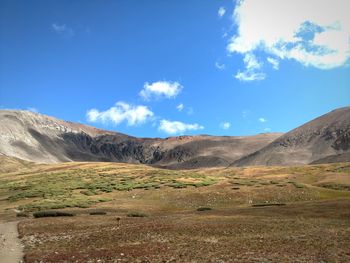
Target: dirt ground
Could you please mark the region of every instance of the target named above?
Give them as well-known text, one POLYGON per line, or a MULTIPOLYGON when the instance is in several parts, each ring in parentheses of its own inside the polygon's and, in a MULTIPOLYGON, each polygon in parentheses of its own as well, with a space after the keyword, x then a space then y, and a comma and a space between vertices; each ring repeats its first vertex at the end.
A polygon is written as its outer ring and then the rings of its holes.
POLYGON ((9 263, 15 263, 22 262, 23 254, 23 247, 18 236, 17 226, 18 222, 0 222, 0 262, 9 263))
POLYGON ((19 228, 22 240, 26 246, 26 262, 170 262, 210 262, 215 263, 242 262, 350 262, 350 200, 334 200, 329 201, 305 202, 272 207, 248 207, 203 211, 188 211, 168 213, 154 213, 142 218, 131 218, 121 211, 110 209, 106 215, 93 216, 81 210, 75 217, 63 218, 47 218, 28 220, 21 223, 19 228), (119 224, 117 217, 121 218, 119 224))

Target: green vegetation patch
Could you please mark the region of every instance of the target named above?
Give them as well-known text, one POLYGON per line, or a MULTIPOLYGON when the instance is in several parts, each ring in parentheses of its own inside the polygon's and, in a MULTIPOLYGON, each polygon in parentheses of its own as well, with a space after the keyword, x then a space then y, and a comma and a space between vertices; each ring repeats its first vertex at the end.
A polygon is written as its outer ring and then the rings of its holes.
POLYGON ((75 198, 71 198, 59 199, 51 200, 45 199, 39 200, 35 200, 30 203, 24 205, 20 205, 19 208, 20 210, 29 211, 38 211, 54 209, 74 208, 75 207, 83 208, 87 208, 91 206, 93 204, 97 202, 99 202, 99 200, 93 200, 86 198, 81 198, 77 197, 75 198))
POLYGON ((212 185, 218 182, 219 180, 200 172, 163 170, 150 168, 138 168, 141 166, 125 166, 118 168, 119 166, 105 168, 96 166, 95 168, 87 169, 67 169, 49 172, 45 171, 41 172, 36 171, 24 178, 20 176, 11 181, 7 180, 0 180, 1 189, 5 193, 9 193, 7 200, 11 202, 17 202, 23 200, 27 200, 31 201, 20 205, 19 208, 25 211, 37 211, 53 209, 60 209, 70 207, 78 207, 83 208, 90 207, 93 203, 110 201, 112 199, 99 198, 99 195, 116 191, 130 191, 136 189, 142 189, 146 190, 157 189, 164 187, 169 187, 178 189, 190 187, 204 187, 212 185))
POLYGON ((345 191, 350 191, 350 185, 343 184, 331 183, 322 183, 324 184, 319 184, 318 186, 329 189, 345 191))

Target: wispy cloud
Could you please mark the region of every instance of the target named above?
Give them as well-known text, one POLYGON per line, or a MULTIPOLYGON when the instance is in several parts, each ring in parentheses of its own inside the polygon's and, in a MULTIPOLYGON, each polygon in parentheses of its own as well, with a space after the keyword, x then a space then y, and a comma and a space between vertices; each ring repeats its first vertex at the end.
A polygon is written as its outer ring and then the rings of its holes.
POLYGON ((177 110, 181 112, 184 108, 184 104, 182 103, 181 103, 176 106, 177 110))
POLYGON ((194 113, 194 109, 191 107, 187 107, 187 114, 189 115, 193 115, 194 113))
POLYGON ((111 123, 117 125, 125 121, 129 126, 133 126, 138 125, 144 123, 149 120, 151 120, 154 114, 147 106, 139 105, 133 105, 119 101, 112 107, 104 111, 100 111, 96 109, 90 109, 87 113, 87 120, 90 122, 100 122, 106 124, 111 123))
POLYGON ((225 130, 229 129, 231 127, 231 123, 229 122, 224 122, 220 124, 220 127, 225 130))
POLYGON ((220 18, 224 16, 226 12, 226 9, 224 7, 220 7, 218 10, 218 15, 220 18))
POLYGON ((264 128, 264 132, 270 132, 271 130, 271 128, 264 128))
POLYGON ((246 53, 244 57, 245 70, 243 72, 239 71, 236 73, 235 78, 241 81, 256 81, 265 79, 265 74, 261 72, 262 63, 257 60, 254 54, 250 53, 246 53))
POLYGON ((258 119, 260 120, 258 121, 264 123, 268 121, 264 118, 262 117, 261 117, 258 119))
POLYGON ((180 93, 183 88, 183 87, 180 83, 176 82, 162 81, 158 81, 150 84, 147 82, 145 83, 143 88, 139 93, 140 96, 146 100, 149 100, 153 98, 157 99, 166 98, 174 98, 180 93))
POLYGON ((159 130, 171 135, 178 134, 183 134, 188 131, 200 130, 204 129, 204 127, 196 123, 192 124, 188 124, 178 121, 171 121, 163 119, 163 120, 160 121, 159 130))
POLYGON ((268 56, 267 61, 272 65, 273 69, 278 70, 279 68, 279 60, 275 59, 271 57, 269 57, 268 56))
POLYGON ((245 119, 247 118, 250 113, 250 110, 243 110, 242 113, 242 118, 245 119))
POLYGON ((74 30, 66 25, 67 24, 61 24, 53 23, 51 26, 52 30, 56 33, 62 36, 69 38, 74 36, 75 34, 74 30))
POLYGON ((194 113, 194 111, 192 107, 188 106, 186 106, 182 103, 181 103, 177 105, 176 108, 179 112, 185 112, 189 115, 193 115, 194 113))
MULTIPOLYGON (((350 57, 350 21, 348 12, 349 6, 349 0, 325 0, 321 1, 317 0, 300 1, 290 0, 279 1, 275 0, 242 0, 237 2, 234 12, 233 18, 237 27, 237 34, 232 37, 227 48, 230 53, 252 54, 256 52, 276 57, 280 60, 287 59, 292 59, 300 63, 305 66, 311 66, 320 69, 331 69, 346 65, 350 57), (271 10, 268 12, 263 12, 260 10, 271 10)), ((263 79, 263 73, 256 75, 255 72, 250 74, 238 74, 237 77, 243 80, 263 79)), ((270 63, 277 69, 277 62, 270 59, 270 63)))
POLYGON ((215 67, 220 70, 224 70, 226 66, 225 65, 225 64, 217 62, 215 62, 215 67))

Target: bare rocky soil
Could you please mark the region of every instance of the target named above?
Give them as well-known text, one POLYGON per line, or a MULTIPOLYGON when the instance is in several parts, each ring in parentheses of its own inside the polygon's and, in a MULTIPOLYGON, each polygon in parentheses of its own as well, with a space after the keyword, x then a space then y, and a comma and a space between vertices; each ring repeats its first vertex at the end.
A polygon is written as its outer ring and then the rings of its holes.
POLYGON ((22 262, 23 254, 23 247, 18 236, 17 226, 18 222, 0 222, 0 262, 9 263, 15 263, 22 262))

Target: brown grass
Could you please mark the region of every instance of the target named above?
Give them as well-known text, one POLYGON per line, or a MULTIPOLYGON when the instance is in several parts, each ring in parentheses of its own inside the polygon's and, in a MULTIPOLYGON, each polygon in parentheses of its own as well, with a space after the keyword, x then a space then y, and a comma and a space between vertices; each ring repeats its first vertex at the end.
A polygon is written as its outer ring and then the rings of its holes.
POLYGON ((16 166, 14 160, 0 176, 0 219, 4 221, 16 219, 14 209, 37 206, 39 210, 45 206, 65 204, 71 207, 60 210, 74 213, 76 217, 56 218, 24 219, 19 225, 20 236, 25 246, 26 262, 300 262, 350 262, 350 193, 349 189, 350 163, 294 167, 217 168, 185 171, 163 170, 141 165, 109 163, 67 163, 52 165, 39 165, 21 162, 16 166), (118 187, 125 184, 143 186, 124 190, 118 187), (145 217, 127 217, 131 213, 148 215, 145 217), (107 214, 89 215, 92 211, 103 211, 107 214), (196 211, 201 207, 209 207, 213 210, 196 211), (269 204, 286 204, 281 206, 269 206, 269 204), (110 191, 110 183, 115 183, 110 191))

